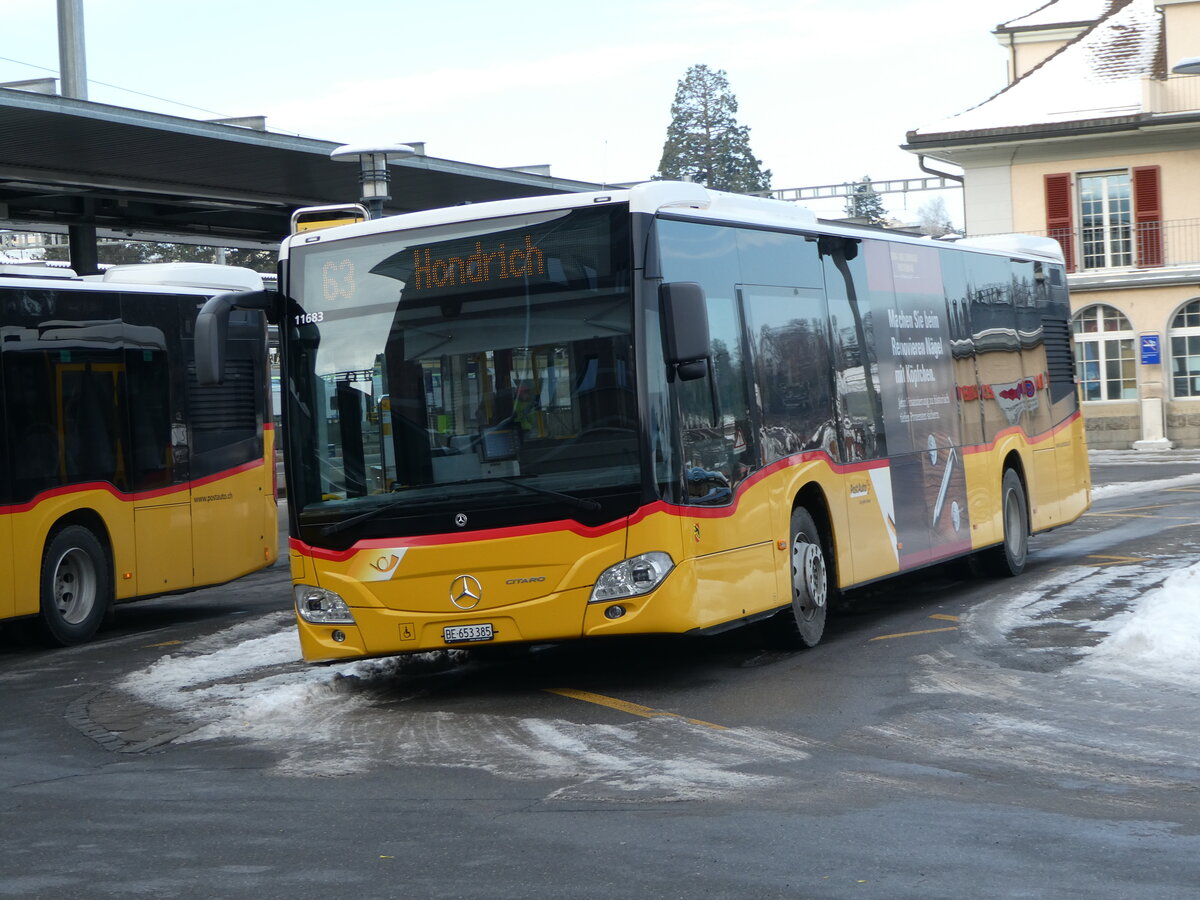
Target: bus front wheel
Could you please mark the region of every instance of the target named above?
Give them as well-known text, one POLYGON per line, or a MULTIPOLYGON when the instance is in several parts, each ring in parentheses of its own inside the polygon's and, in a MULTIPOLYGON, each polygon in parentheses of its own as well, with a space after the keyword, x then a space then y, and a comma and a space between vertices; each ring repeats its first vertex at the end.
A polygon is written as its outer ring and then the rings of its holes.
POLYGON ((987 560, 993 573, 1002 577, 1019 575, 1023 572, 1027 559, 1029 535, 1026 494, 1020 477, 1013 468, 1005 469, 1002 481, 1002 512, 1003 542, 987 552, 987 560))
POLYGON ((95 535, 88 529, 79 525, 70 525, 55 533, 47 544, 42 563, 40 586, 40 625, 44 636, 50 643, 65 646, 86 642, 96 633, 112 601, 112 583, 109 574, 108 555, 95 535))
POLYGON ((824 630, 831 589, 820 533, 810 513, 805 508, 798 508, 792 512, 791 522, 790 561, 792 601, 791 608, 780 613, 772 622, 778 643, 789 650, 813 647, 820 641, 824 630))

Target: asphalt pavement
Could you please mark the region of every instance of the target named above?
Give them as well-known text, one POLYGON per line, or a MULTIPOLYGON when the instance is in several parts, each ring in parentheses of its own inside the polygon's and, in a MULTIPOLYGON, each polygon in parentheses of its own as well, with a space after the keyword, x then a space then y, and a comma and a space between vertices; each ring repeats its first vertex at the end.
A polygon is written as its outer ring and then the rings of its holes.
POLYGON ((0 640, 0 896, 29 897, 914 897, 1188 898, 1200 882, 1200 777, 1195 754, 1198 690, 1089 676, 1081 664, 1109 621, 1200 551, 1200 491, 1157 484, 1200 474, 1200 451, 1094 456, 1095 482, 1145 485, 1101 498, 1083 520, 1032 540, 1029 570, 1018 579, 976 580, 960 565, 944 566, 861 592, 830 622, 824 643, 800 654, 772 651, 753 628, 702 640, 652 639, 538 648, 519 653, 435 655, 339 670, 306 666, 278 650, 288 637, 289 586, 285 564, 222 587, 125 606, 92 645, 51 651, 29 646, 7 628, 0 640), (149 671, 174 680, 157 696, 132 691, 132 675, 149 671))

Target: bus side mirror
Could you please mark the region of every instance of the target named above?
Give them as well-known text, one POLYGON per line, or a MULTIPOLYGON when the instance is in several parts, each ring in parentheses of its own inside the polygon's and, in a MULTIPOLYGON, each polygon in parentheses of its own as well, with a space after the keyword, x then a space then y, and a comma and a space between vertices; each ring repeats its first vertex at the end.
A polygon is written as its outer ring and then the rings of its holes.
POLYGON ((679 380, 691 380, 703 377, 707 372, 707 361, 710 354, 710 337, 704 289, 696 282, 674 282, 660 285, 660 302, 663 313, 667 363, 674 368, 679 380))
POLYGON ((223 379, 226 344, 230 314, 233 308, 254 309, 266 312, 269 321, 277 318, 278 294, 266 290, 220 294, 213 296, 203 305, 196 319, 194 346, 197 382, 203 386, 221 385, 223 379))

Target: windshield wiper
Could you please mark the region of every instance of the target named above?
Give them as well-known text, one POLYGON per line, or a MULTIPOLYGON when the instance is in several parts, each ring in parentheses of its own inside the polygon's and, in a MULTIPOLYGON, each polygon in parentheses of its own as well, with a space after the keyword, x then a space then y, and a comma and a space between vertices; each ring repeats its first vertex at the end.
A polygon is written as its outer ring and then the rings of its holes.
POLYGON ((397 499, 382 504, 364 512, 343 520, 324 526, 320 531, 321 535, 328 536, 341 532, 361 522, 366 521, 396 507, 405 505, 407 501, 397 499))
POLYGON ((602 508, 598 501, 581 498, 544 488, 534 486, 512 478, 504 477, 494 477, 488 481, 499 481, 517 486, 529 491, 555 498, 574 508, 591 512, 598 511, 602 508))
MULTIPOLYGON (((602 508, 600 503, 594 500, 581 498, 528 484, 514 478, 502 477, 481 479, 468 479, 440 484, 438 487, 444 487, 501 482, 513 485, 531 492, 554 498, 573 508, 588 512, 598 511, 602 508)), ((410 502, 406 499, 395 499, 346 519, 324 526, 320 533, 324 536, 333 535, 410 502)), ((440 495, 432 499, 441 501, 450 499, 448 495, 440 495)))

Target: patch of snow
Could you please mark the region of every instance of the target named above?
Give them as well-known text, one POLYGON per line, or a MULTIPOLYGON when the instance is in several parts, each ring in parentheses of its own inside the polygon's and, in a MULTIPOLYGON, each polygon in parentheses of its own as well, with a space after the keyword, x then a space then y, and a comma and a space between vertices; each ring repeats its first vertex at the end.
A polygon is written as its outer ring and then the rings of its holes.
POLYGON ((799 762, 809 756, 804 739, 755 728, 716 729, 665 714, 617 725, 451 712, 405 707, 395 691, 409 675, 463 660, 463 652, 421 654, 319 667, 303 664, 291 614, 279 614, 228 629, 126 677, 119 687, 135 696, 189 716, 198 726, 177 743, 245 738, 280 753, 279 772, 299 776, 345 775, 389 764, 474 768, 513 779, 547 779, 565 782, 549 795, 554 799, 595 800, 630 798, 665 800, 705 799, 736 791, 772 788, 777 780, 751 771, 764 761, 799 762), (376 705, 386 695, 386 708, 376 705))
POLYGON ((1195 475, 1181 476, 1173 478, 1134 482, 1120 482, 1094 486, 1092 490, 1093 501, 1112 497, 1145 492, 1150 492, 1179 487, 1183 487, 1200 483, 1200 472, 1195 475))
POLYGON ((1012 19, 1001 27, 1013 28, 1042 27, 1096 21, 1108 12, 1113 0, 1051 0, 1041 7, 1028 14, 1012 19))
POLYGON ((1106 17, 1074 43, 1069 44, 1034 70, 984 102, 964 112, 917 129, 915 135, 947 134, 1135 115, 1143 111, 1143 77, 1151 73, 1158 47, 1161 22, 1153 0, 1132 0, 1127 6, 1106 17))
POLYGON ((1138 681, 1151 679, 1177 686, 1200 688, 1200 562, 1172 572, 1160 587, 1145 594, 1128 610, 1107 622, 1110 632, 1078 667, 1081 672, 1138 681))

